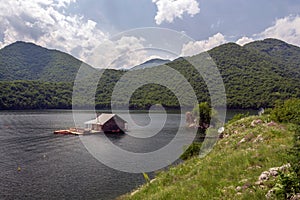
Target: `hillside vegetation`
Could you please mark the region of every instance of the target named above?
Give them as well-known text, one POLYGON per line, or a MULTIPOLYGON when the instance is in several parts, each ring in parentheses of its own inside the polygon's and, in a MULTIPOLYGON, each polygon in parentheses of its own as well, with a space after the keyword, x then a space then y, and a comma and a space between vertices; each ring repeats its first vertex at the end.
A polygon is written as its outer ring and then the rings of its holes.
MULTIPOLYGON (((268 107, 272 106, 277 99, 285 99, 293 97, 300 97, 300 53, 300 48, 275 39, 267 39, 262 41, 258 41, 242 46, 232 43, 225 44, 208 51, 209 54, 218 67, 224 82, 226 91, 228 108, 251 108, 268 107)), ((82 65, 89 66, 73 57, 65 53, 54 50, 49 50, 31 43, 17 42, 0 50, 0 81, 4 88, 13 88, 0 92, 0 109, 5 109, 60 108, 71 107, 71 95, 73 88, 72 86, 78 70, 82 65), (50 106, 47 96, 55 95, 58 100, 65 99, 60 104, 55 102, 50 106), (26 99, 23 101, 39 102, 37 107, 35 104, 22 103, 23 100, 17 101, 13 101, 7 97, 12 97, 16 99, 26 99), (14 87, 17 80, 17 85, 26 85, 27 89, 19 89, 14 87), (42 90, 45 90, 44 95, 30 95, 42 90), (35 84, 36 80, 40 84, 35 84)), ((147 109, 152 105, 159 104, 172 108, 179 108, 179 104, 175 96, 169 89, 157 84, 149 84, 139 88, 132 97, 130 103, 130 108, 141 109, 147 109)), ((109 108, 111 100, 111 95, 118 80, 126 73, 154 74, 163 66, 158 66, 150 68, 135 70, 129 72, 122 70, 106 70, 99 81, 96 95, 96 102, 97 108, 109 108)), ((191 64, 185 58, 180 58, 166 64, 181 73, 193 88, 197 96, 199 102, 210 102, 207 86, 201 76, 191 64)), ((183 84, 175 77, 170 77, 168 81, 176 83, 175 87, 179 88, 181 94, 189 103, 193 104, 196 102, 189 102, 190 96, 181 86, 183 84)), ((143 83, 145 78, 142 76, 136 76, 134 81, 143 83)), ((201 61, 202 54, 188 58, 201 61)), ((132 80, 127 80, 123 85, 130 85, 132 80)), ((78 103, 83 107, 86 102, 83 101, 78 103)), ((88 86, 85 90, 89 90, 88 86)))
MULTIPOLYGON (((125 195, 119 198, 120 199, 209 199, 283 199, 290 198, 300 192, 299 174, 299 154, 300 130, 297 124, 283 124, 272 121, 273 117, 269 115, 262 116, 251 116, 226 124, 222 139, 219 140, 211 152, 205 158, 194 157, 176 166, 172 166, 167 170, 158 173, 154 180, 146 184, 130 194, 125 195)), ((283 119, 297 119, 299 115, 296 110, 282 114, 283 119)), ((285 104, 276 107, 276 109, 286 110, 290 107, 285 104)), ((300 105, 300 100, 292 100, 298 108, 300 105)), ((277 112, 276 110, 271 112, 273 114, 277 112)))
POLYGON ((7 46, 0 50, 0 80, 4 81, 23 80, 38 80, 50 82, 69 82, 73 81, 76 75, 78 70, 82 63, 83 62, 66 53, 60 51, 54 50, 50 50, 36 45, 32 43, 17 42, 7 46))
POLYGON ((7 109, 38 109, 53 108, 70 109, 72 104, 72 83, 55 83, 36 81, 1 81, 0 84, 0 108, 4 110, 7 109))

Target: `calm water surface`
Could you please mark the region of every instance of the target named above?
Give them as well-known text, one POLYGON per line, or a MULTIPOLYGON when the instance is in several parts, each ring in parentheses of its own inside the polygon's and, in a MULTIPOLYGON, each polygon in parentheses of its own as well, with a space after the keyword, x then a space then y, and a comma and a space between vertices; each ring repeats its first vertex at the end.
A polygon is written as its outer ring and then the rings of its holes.
MULTIPOLYGON (((78 136, 66 135, 54 135, 53 131, 59 129, 63 129, 74 126, 72 111, 55 111, 28 111, 0 112, 0 199, 112 199, 131 190, 144 183, 143 175, 139 174, 133 174, 117 171, 106 166, 91 156, 81 142, 78 136)), ((158 149, 167 144, 174 136, 178 128, 178 122, 184 115, 172 114, 168 116, 167 123, 162 131, 150 140, 136 139, 127 135, 119 136, 108 136, 113 143, 124 149, 136 152, 146 152, 158 149)), ((135 113, 132 118, 140 125, 145 125, 150 122, 147 114, 135 113)), ((94 114, 88 112, 82 112, 83 118, 87 117, 92 118, 94 114)), ((132 131, 143 134, 143 129, 132 127, 132 131)), ((159 119, 160 115, 155 115, 159 119)))

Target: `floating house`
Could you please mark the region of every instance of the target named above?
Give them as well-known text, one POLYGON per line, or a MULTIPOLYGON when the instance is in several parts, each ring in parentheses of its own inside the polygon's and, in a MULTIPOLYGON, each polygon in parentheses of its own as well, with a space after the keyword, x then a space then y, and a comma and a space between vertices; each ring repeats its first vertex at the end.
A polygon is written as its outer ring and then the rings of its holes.
POLYGON ((85 130, 87 130, 91 132, 112 132, 114 133, 123 132, 127 130, 127 122, 117 115, 115 114, 102 113, 102 114, 97 117, 96 119, 85 122, 85 130))

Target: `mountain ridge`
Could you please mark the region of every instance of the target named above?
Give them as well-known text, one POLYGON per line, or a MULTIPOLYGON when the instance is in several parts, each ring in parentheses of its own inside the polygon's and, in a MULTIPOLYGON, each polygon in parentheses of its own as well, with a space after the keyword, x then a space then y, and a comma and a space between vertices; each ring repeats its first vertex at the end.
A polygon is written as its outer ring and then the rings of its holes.
MULTIPOLYGON (((255 108, 272 106, 276 100, 294 97, 300 97, 300 87, 298 83, 300 82, 300 54, 298 54, 300 48, 275 39, 266 39, 268 40, 257 41, 241 46, 234 43, 229 43, 221 45, 212 49, 207 52, 216 64, 223 79, 226 91, 227 99, 227 106, 230 108, 255 108)), ((7 47, 0 50, 0 80, 4 89, 0 92, 0 109, 35 108, 48 108, 50 106, 30 105, 36 101, 34 94, 28 96, 24 90, 28 91, 27 87, 34 87, 29 89, 37 93, 46 87, 53 87, 53 90, 58 90, 57 95, 57 99, 64 99, 64 107, 70 107, 71 101, 66 99, 72 99, 72 84, 76 77, 79 67, 85 63, 65 53, 54 50, 50 50, 36 45, 21 42, 7 47), (51 84, 43 85, 43 82, 66 82, 68 86, 67 88, 60 85, 51 84), (33 83, 27 84, 26 81, 39 81, 39 84, 33 83), (10 96, 14 101, 5 97, 10 96), (26 103, 22 103, 23 99, 26 103)), ((177 108, 179 107, 177 99, 171 91, 158 85, 149 84, 139 88, 132 96, 130 104, 131 108, 138 109, 148 109, 151 105, 160 104, 168 107, 177 108)), ((209 92, 204 80, 198 72, 187 60, 188 58, 178 58, 165 64, 180 72, 191 85, 196 93, 199 102, 210 101, 209 92)), ((114 87, 120 78, 126 73, 133 73, 137 70, 128 71, 107 69, 98 82, 97 92, 95 96, 97 108, 109 108, 110 100, 114 87)), ((151 68, 141 69, 145 72, 154 71, 162 66, 156 66, 151 68)), ((182 83, 175 78, 169 80, 180 86, 182 83)), ((39 99, 47 99, 50 93, 44 94, 39 99)), ((138 81, 143 83, 145 77, 137 77, 138 81)), ((182 94, 185 98, 189 98, 189 94, 183 91, 182 94)), ((204 54, 199 54, 191 57, 196 59, 204 54)), ((84 106, 85 102, 79 103, 84 106)), ((37 103, 43 105, 49 105, 42 103, 37 103)), ((51 101, 45 100, 46 101, 51 104, 51 101)))

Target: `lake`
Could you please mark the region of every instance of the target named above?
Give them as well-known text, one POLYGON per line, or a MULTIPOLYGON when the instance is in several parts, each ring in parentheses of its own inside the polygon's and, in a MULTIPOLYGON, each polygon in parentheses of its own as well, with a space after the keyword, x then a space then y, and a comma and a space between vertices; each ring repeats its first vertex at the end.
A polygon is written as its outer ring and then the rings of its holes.
MULTIPOLYGON (((120 195, 131 191, 138 186, 145 182, 142 174, 127 173, 112 169, 101 163, 90 154, 82 143, 80 137, 71 135, 53 135, 54 130, 69 128, 74 126, 72 111, 68 110, 48 110, 46 111, 0 111, 0 118, 0 199, 113 199, 120 195)), ((178 120, 184 118, 184 115, 176 114, 169 114, 167 121, 163 129, 156 135, 146 140, 142 138, 137 139, 126 134, 121 136, 107 135, 112 143, 124 149, 136 152, 146 152, 158 149, 167 144, 172 140, 179 126, 178 120)), ((140 125, 147 125, 150 119, 147 113, 133 113, 132 118, 140 125)), ((129 126, 130 134, 134 134, 147 135, 143 129, 129 126)), ((81 112, 83 118, 94 116, 91 112, 86 111, 81 112)), ((158 113, 154 115, 156 120, 160 121, 161 114, 158 113)), ((237 110, 228 114, 229 117, 237 110)))

